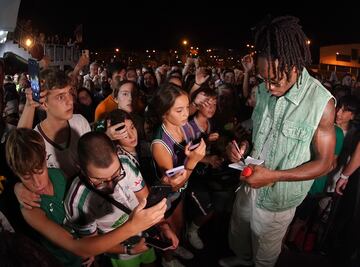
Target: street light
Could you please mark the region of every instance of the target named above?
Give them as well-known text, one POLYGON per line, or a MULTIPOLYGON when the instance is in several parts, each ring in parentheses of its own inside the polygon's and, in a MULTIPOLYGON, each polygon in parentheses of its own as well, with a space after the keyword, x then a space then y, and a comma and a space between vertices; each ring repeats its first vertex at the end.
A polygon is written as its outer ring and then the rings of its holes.
POLYGON ((25 44, 28 48, 31 47, 31 46, 33 42, 30 38, 27 38, 25 42, 25 44))
POLYGON ((120 51, 119 48, 116 48, 115 51, 118 52, 120 51))
POLYGON ((183 40, 182 44, 183 42, 183 46, 184 44, 185 46, 189 43, 188 42, 187 40, 183 40))

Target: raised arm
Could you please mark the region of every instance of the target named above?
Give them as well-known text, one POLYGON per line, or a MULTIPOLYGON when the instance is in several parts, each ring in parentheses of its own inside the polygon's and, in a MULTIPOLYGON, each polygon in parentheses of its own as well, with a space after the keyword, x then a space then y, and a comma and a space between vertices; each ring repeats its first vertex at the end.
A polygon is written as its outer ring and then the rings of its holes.
POLYGON ((31 88, 27 88, 26 90, 25 88, 26 99, 26 103, 25 103, 23 112, 20 118, 18 123, 17 128, 26 128, 31 129, 33 128, 33 124, 35 113, 36 108, 40 107, 45 101, 46 95, 47 95, 47 91, 45 90, 40 92, 40 102, 35 102, 32 98, 32 92, 31 88))
POLYGON ((82 69, 87 65, 89 64, 89 57, 85 55, 87 54, 82 54, 79 59, 77 64, 76 65, 74 69, 71 73, 70 76, 71 80, 71 84, 73 88, 78 88, 78 82, 77 77, 82 69))
POLYGON ((254 61, 251 55, 247 55, 242 58, 241 62, 244 69, 244 73, 243 86, 243 97, 246 98, 248 97, 250 92, 249 83, 249 79, 250 73, 254 66, 254 61))

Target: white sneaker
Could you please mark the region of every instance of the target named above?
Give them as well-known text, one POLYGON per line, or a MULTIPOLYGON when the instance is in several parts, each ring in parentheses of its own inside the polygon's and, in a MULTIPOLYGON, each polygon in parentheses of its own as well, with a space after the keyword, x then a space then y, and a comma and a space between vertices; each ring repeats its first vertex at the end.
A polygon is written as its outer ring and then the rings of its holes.
POLYGON ((198 231, 193 231, 188 233, 188 240, 191 245, 195 248, 199 250, 203 249, 204 247, 204 246, 203 242, 199 236, 198 231))
POLYGON ((218 264, 223 267, 227 267, 244 266, 253 266, 253 262, 251 261, 246 261, 239 258, 235 256, 234 257, 230 257, 221 259, 218 261, 218 264))
POLYGON ((178 248, 174 250, 174 253, 178 256, 184 259, 189 260, 193 258, 194 258, 193 252, 192 254, 189 250, 188 250, 181 246, 178 246, 178 248))
POLYGON ((161 263, 163 267, 186 267, 176 259, 173 259, 169 261, 166 261, 163 257, 161 263))

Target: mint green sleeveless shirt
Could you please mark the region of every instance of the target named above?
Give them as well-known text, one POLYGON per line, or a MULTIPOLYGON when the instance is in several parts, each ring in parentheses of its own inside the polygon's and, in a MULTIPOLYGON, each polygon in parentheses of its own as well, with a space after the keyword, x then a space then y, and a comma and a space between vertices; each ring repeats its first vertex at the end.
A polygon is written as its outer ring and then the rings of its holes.
MULTIPOLYGON (((270 144, 265 157, 265 166, 270 169, 275 170, 281 170, 292 169, 312 160, 314 156, 311 147, 312 139, 319 123, 326 105, 333 96, 322 86, 320 82, 310 76, 304 67, 302 74, 297 83, 283 96, 278 98, 271 95, 267 90, 264 83, 260 84, 256 97, 257 101, 252 117, 253 123, 253 146, 252 157, 259 158, 267 137, 270 138, 270 144)), ((295 207, 303 201, 314 180, 307 181, 287 182, 277 182, 273 185, 268 187, 263 187, 258 190, 257 205, 260 208, 272 211, 281 211, 295 207)))

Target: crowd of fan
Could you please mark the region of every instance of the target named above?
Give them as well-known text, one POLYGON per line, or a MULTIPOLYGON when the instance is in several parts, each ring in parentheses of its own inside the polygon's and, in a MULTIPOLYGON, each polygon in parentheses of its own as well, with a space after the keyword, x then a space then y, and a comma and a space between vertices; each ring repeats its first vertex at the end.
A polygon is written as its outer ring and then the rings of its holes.
MULTIPOLYGON (((155 69, 146 67, 128 66, 115 62, 110 64, 90 63, 89 58, 83 55, 74 69, 67 73, 53 69, 42 70, 40 77, 42 89, 42 97, 39 103, 33 101, 27 73, 4 75, 3 94, 3 109, 1 123, 1 173, 4 177, 1 209, 17 232, 28 234, 27 229, 20 221, 17 213, 12 210, 17 206, 14 197, 10 196, 14 186, 17 199, 23 207, 22 212, 26 221, 48 239, 65 250, 86 258, 108 251, 113 245, 84 252, 67 243, 51 239, 47 230, 40 231, 30 215, 31 207, 39 207, 39 192, 26 185, 27 175, 39 172, 46 162, 50 178, 55 187, 54 177, 63 179, 68 185, 64 194, 65 224, 80 236, 107 233, 116 228, 104 226, 104 211, 93 211, 91 207, 80 207, 96 203, 85 200, 86 196, 79 193, 83 181, 77 177, 90 172, 96 177, 112 177, 114 171, 103 175, 93 174, 94 170, 89 167, 91 162, 101 162, 101 156, 113 164, 111 147, 107 147, 107 137, 115 147, 114 152, 121 162, 117 170, 124 170, 127 184, 124 188, 134 193, 125 193, 125 204, 134 209, 148 193, 148 188, 161 182, 170 185, 176 193, 172 203, 173 209, 167 220, 168 224, 161 223, 164 233, 170 228, 172 233, 164 234, 173 242, 173 251, 161 253, 163 266, 182 266, 176 257, 191 259, 194 255, 183 244, 185 238, 194 249, 202 250, 205 245, 197 231, 216 214, 231 210, 235 189, 238 185, 238 174, 227 167, 227 145, 234 139, 241 147, 245 143, 251 144, 252 123, 251 116, 255 104, 258 84, 263 82, 255 73, 254 59, 250 56, 244 56, 241 67, 223 69, 211 66, 203 67, 199 58, 187 58, 184 66, 162 64, 155 69), (173 178, 164 175, 167 168, 185 165, 184 171, 173 178), (200 137, 204 140, 193 150, 189 149, 191 142, 200 137), (41 147, 46 149, 45 157, 40 156, 41 147), (72 213, 86 213, 90 219, 72 213), (74 203, 74 199, 80 198, 79 194, 85 199, 74 203), (60 169, 59 173, 52 174, 51 169, 60 169), (36 153, 37 145, 40 150, 36 153)), ((355 138, 359 133, 358 123, 360 82, 350 74, 338 78, 335 71, 327 77, 311 72, 337 99, 337 111, 335 125, 337 133, 336 169, 329 174, 316 180, 306 199, 299 208, 285 243, 290 247, 296 245, 296 238, 300 229, 306 224, 310 215, 325 209, 332 198, 327 192, 343 192, 336 183, 342 170, 349 162, 359 139, 355 138)), ((134 258, 133 254, 145 256, 139 260, 143 263, 150 263, 156 259, 140 242, 129 249, 121 244, 114 253, 121 255, 112 261, 113 266, 121 266, 117 261, 128 261, 134 258)), ((138 223, 139 232, 146 229, 144 219, 136 209, 132 224, 138 223)), ((111 224, 122 224, 127 220, 119 221, 123 211, 111 217, 111 224)), ((64 265, 69 258, 50 249, 64 265)), ((159 206, 154 206, 153 214, 164 208, 159 206)), ((7 68, 0 66, 3 72, 7 68)), ((89 239, 89 243, 98 241, 89 239)))

